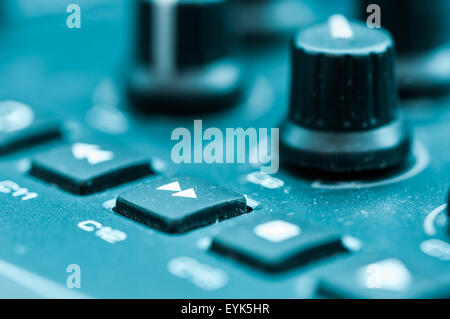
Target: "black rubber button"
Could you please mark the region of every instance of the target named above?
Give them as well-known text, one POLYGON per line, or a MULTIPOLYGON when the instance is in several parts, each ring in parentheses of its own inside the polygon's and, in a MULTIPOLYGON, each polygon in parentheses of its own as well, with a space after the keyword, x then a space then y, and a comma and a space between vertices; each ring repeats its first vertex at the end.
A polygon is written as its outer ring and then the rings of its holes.
POLYGON ((219 186, 210 183, 202 179, 188 176, 178 176, 170 177, 160 176, 133 188, 118 196, 116 203, 115 211, 141 223, 168 233, 181 233, 225 219, 246 213, 246 201, 243 195, 219 186))
POLYGON ((281 271, 313 261, 345 250, 342 245, 340 235, 334 232, 309 224, 308 222, 295 220, 295 222, 279 219, 275 220, 259 221, 241 225, 224 231, 214 238, 211 249, 216 252, 229 256, 267 271, 281 271))
MULTIPOLYGON (((450 297, 450 276, 446 275, 442 276, 435 276, 435 274, 427 273, 428 267, 427 261, 418 259, 407 262, 402 258, 398 257, 393 257, 396 255, 372 256, 363 255, 356 258, 349 258, 342 263, 339 268, 329 270, 319 280, 319 284, 318 293, 322 296, 330 298, 373 299, 387 299, 446 298, 450 297)), ((441 273, 445 273, 444 269, 441 273)))
POLYGON ((55 184, 65 190, 76 194, 83 195, 89 194, 105 190, 105 189, 138 179, 151 174, 150 160, 140 155, 123 149, 123 146, 119 149, 112 146, 108 146, 86 143, 73 143, 73 144, 61 146, 40 154, 34 157, 30 174, 47 182, 55 184))
POLYGON ((0 155, 2 155, 59 137, 61 136, 60 125, 59 121, 53 117, 40 112, 36 113, 30 106, 13 100, 0 102, 0 155))

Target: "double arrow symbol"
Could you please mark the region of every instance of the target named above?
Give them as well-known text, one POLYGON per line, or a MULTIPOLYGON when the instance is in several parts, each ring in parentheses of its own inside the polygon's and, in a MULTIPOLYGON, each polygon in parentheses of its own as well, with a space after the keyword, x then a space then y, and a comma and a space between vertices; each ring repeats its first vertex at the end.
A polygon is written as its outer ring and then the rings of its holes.
POLYGON ((87 160, 89 164, 93 165, 101 163, 112 160, 114 157, 114 153, 106 150, 102 150, 99 145, 80 143, 76 143, 72 145, 72 153, 75 158, 79 160, 87 160))
POLYGON ((193 188, 190 188, 182 191, 180 185, 178 181, 161 186, 156 189, 159 190, 163 190, 177 192, 173 194, 170 196, 180 197, 193 198, 197 198, 196 194, 193 188))

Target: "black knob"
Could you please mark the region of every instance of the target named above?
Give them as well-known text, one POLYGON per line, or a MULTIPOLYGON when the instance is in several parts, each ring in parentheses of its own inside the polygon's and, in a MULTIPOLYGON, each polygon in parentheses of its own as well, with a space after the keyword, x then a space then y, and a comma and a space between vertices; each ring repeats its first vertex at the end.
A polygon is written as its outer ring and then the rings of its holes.
POLYGON ((360 0, 362 16, 367 18, 371 14, 375 12, 372 5, 378 5, 381 23, 382 27, 388 29, 393 35, 396 45, 396 50, 399 56, 398 63, 398 70, 401 95, 408 95, 437 94, 450 92, 450 0, 431 0, 427 1, 417 0, 360 0))
POLYGON ((132 104, 143 110, 154 110, 170 112, 187 112, 210 111, 233 105, 238 101, 241 91, 241 74, 239 65, 230 55, 230 39, 226 22, 226 2, 222 0, 135 0, 135 31, 134 56, 128 79, 128 91, 132 104))
POLYGON ((408 131, 397 110, 397 92, 395 70, 395 53, 392 39, 387 31, 370 29, 361 23, 350 22, 343 16, 337 15, 331 17, 327 23, 314 26, 305 30, 294 37, 291 43, 291 69, 290 110, 289 118, 283 126, 281 136, 282 159, 303 167, 333 172, 352 172, 385 169, 401 164, 408 156, 410 149, 410 137, 408 131))

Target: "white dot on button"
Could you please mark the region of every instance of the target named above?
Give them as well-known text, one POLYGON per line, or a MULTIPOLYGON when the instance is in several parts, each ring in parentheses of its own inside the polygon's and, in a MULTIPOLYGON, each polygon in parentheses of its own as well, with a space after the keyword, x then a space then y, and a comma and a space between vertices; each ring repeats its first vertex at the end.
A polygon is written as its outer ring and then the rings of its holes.
POLYGON ((272 242, 281 242, 291 238, 297 236, 302 232, 299 226, 286 222, 282 220, 275 220, 263 224, 257 225, 254 229, 254 233, 258 236, 272 242))
POLYGON ((412 282, 412 276, 407 267, 399 260, 393 258, 380 261, 361 267, 358 271, 357 275, 359 283, 362 287, 369 289, 379 289, 391 291, 403 291, 408 289, 412 282))

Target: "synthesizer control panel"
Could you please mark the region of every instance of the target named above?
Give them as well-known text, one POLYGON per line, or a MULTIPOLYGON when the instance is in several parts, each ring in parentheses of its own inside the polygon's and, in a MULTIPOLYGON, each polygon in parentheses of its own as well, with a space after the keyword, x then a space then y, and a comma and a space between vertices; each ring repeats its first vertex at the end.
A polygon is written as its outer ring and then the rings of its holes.
POLYGON ((32 1, 8 0, 0 4, 0 296, 7 298, 450 298, 450 227, 449 219, 450 157, 450 2, 446 0, 357 1, 235 0, 32 1), (375 25, 380 8, 382 29, 375 25))

